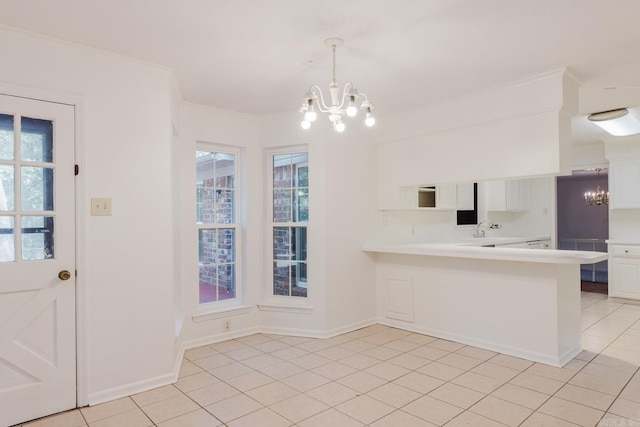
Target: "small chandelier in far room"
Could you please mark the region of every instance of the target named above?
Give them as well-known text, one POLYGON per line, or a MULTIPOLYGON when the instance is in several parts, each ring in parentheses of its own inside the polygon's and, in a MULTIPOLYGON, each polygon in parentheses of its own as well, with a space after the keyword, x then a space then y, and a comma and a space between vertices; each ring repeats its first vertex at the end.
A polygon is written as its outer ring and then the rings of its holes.
POLYGON ((604 170, 601 168, 596 168, 595 170, 597 173, 597 186, 595 191, 589 191, 584 193, 585 203, 590 206, 609 205, 609 191, 606 192, 600 188, 599 182, 600 171, 604 170))
POLYGON ((365 111, 365 124, 370 127, 375 124, 375 119, 372 112, 374 108, 373 103, 369 101, 366 95, 358 91, 351 82, 346 83, 341 94, 336 78, 336 47, 343 45, 343 40, 339 38, 330 38, 325 40, 324 44, 332 49, 332 79, 330 83, 329 91, 331 104, 326 105, 321 88, 313 84, 305 95, 300 111, 304 116, 301 126, 305 130, 310 128, 312 122, 316 120, 317 116, 316 109, 323 113, 329 113, 328 119, 332 122, 335 132, 343 132, 346 127, 342 120, 344 116, 353 117, 357 115, 359 109, 355 102, 359 98, 364 98, 359 108, 365 111))

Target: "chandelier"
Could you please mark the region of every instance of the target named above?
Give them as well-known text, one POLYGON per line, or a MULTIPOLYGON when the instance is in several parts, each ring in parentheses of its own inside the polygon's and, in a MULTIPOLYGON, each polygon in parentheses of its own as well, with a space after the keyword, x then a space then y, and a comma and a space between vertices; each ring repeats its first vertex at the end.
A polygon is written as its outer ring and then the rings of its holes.
MULTIPOLYGON (((596 191, 589 191, 584 193, 585 201, 587 205, 592 206, 609 205, 609 191, 606 192, 600 188, 599 183, 597 183, 596 191)), ((599 181, 599 175, 602 168, 596 168, 597 176, 597 181, 599 181)))
POLYGON ((311 86, 309 90, 305 95, 303 103, 300 111, 304 116, 301 126, 305 130, 310 128, 312 122, 316 120, 317 116, 317 110, 323 113, 329 113, 328 119, 332 122, 334 130, 338 132, 343 132, 346 127, 342 120, 344 116, 353 117, 359 112, 355 101, 362 97, 363 100, 359 108, 366 111, 365 124, 370 127, 375 124, 375 118, 372 113, 374 107, 365 94, 358 91, 351 82, 346 83, 341 94, 336 77, 336 47, 343 45, 343 40, 339 38, 329 38, 324 41, 325 45, 332 49, 332 58, 333 62, 332 77, 329 88, 330 100, 330 105, 326 104, 321 88, 316 85, 311 86))

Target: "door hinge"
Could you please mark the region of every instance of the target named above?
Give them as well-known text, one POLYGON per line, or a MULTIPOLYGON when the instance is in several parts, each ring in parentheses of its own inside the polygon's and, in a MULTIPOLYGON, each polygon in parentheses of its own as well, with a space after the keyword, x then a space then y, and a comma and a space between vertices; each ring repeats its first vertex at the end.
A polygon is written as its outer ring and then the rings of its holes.
POLYGON ((79 174, 79 165, 75 164, 74 167, 74 172, 76 176, 79 174))

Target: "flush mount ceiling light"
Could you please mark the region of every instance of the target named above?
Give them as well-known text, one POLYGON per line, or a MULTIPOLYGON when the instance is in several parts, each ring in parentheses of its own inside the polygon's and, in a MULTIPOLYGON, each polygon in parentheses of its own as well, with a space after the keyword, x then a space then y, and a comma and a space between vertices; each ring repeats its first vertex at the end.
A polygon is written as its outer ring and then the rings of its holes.
POLYGON ((596 168, 595 170, 597 173, 597 187, 595 191, 589 191, 584 193, 585 203, 590 206, 609 205, 609 191, 606 192, 600 188, 599 183, 599 176, 602 168, 596 168))
POLYGON ((325 40, 324 44, 332 49, 332 78, 329 89, 331 104, 328 106, 325 102, 321 88, 316 85, 311 86, 309 90, 305 95, 303 103, 300 110, 304 117, 301 125, 303 129, 309 129, 312 122, 316 120, 317 116, 316 110, 325 113, 329 113, 328 119, 332 122, 334 130, 342 133, 345 129, 345 125, 342 120, 344 116, 353 117, 357 115, 359 109, 365 110, 365 124, 370 127, 375 124, 375 119, 372 113, 374 107, 365 94, 358 91, 351 82, 346 83, 341 94, 336 78, 336 48, 343 44, 343 40, 339 38, 330 38, 325 40), (359 98, 363 99, 358 109, 356 102, 359 98))
POLYGON ((640 121, 631 113, 625 107, 620 109, 612 110, 589 115, 587 119, 600 127, 613 136, 625 136, 634 135, 640 133, 640 121))

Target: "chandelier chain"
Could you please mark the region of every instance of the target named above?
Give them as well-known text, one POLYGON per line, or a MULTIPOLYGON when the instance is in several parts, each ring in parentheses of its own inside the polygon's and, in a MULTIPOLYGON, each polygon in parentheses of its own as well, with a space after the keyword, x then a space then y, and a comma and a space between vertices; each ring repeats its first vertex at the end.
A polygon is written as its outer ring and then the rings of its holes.
POLYGON ((332 45, 332 53, 333 51, 332 58, 333 62, 332 75, 332 82, 335 83, 336 83, 336 44, 332 45))

